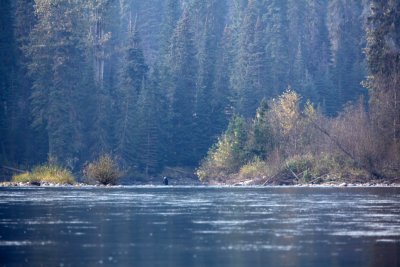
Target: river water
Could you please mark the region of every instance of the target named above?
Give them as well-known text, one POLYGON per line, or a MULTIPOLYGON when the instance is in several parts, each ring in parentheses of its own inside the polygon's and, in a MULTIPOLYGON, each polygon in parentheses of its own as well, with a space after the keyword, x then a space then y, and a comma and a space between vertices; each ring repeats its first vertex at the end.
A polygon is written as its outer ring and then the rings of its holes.
POLYGON ((265 187, 252 188, 220 187, 126 187, 120 188, 76 187, 56 188, 32 187, 0 188, 0 266, 6 266, 400 266, 400 188, 327 188, 265 187))

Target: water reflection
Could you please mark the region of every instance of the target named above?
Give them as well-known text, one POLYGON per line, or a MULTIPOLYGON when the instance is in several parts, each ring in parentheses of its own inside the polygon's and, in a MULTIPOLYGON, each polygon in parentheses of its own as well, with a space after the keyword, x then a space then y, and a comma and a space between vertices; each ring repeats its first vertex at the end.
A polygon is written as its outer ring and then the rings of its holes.
POLYGON ((126 188, 39 188, 35 189, 15 188, 0 188, 0 264, 11 265, 87 266, 109 265, 142 266, 322 266, 398 266, 400 262, 400 188, 240 188, 196 187, 130 187, 126 188))

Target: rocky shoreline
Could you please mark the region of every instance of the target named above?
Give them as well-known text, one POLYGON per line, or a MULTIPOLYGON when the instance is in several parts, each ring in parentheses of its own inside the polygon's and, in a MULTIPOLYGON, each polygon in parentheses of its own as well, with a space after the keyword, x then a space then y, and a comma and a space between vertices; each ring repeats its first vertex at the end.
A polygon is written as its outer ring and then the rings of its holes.
MULTIPOLYGON (((236 187, 245 186, 252 186, 256 187, 263 186, 274 186, 279 187, 283 186, 296 187, 400 187, 400 183, 396 183, 382 182, 373 181, 366 183, 333 183, 335 182, 316 184, 303 184, 281 185, 262 185, 252 184, 253 181, 243 181, 243 182, 232 184, 220 183, 204 184, 197 182, 192 184, 186 183, 180 184, 176 183, 174 184, 170 184, 170 186, 197 186, 201 185, 220 186, 238 186, 236 187)), ((125 186, 158 186, 163 184, 157 183, 142 183, 144 182, 128 184, 120 185, 121 184, 113 185, 103 185, 99 184, 93 185, 82 183, 68 184, 48 183, 50 182, 38 183, 6 182, 0 182, 0 187, 79 187, 104 187, 121 188, 125 186)))

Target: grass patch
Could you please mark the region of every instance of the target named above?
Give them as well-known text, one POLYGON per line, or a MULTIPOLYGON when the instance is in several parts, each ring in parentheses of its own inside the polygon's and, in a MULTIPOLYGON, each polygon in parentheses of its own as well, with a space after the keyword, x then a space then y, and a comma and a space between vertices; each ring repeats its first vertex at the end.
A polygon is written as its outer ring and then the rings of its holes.
POLYGON ((47 164, 35 167, 32 171, 13 176, 12 179, 13 182, 17 182, 28 183, 37 182, 41 183, 45 182, 61 184, 74 184, 75 180, 71 172, 65 168, 59 166, 55 164, 47 164))
POLYGON ((33 175, 29 172, 26 172, 21 174, 15 175, 13 175, 12 180, 12 182, 25 183, 32 182, 36 182, 32 176, 33 175))

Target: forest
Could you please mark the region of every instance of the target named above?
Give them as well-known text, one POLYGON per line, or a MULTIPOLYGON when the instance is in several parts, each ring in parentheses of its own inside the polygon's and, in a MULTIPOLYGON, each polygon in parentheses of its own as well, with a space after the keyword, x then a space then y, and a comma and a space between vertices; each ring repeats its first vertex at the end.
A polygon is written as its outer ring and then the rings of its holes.
MULTIPOLYGON (((0 0, 0 166, 28 170, 51 159, 74 173, 81 173, 86 164, 106 154, 112 155, 121 170, 132 180, 158 176, 168 169, 181 168, 196 174, 204 183, 234 183, 239 180, 256 179, 261 183, 321 182, 331 179, 400 179, 400 1, 391 0, 65 0, 0 0)), ((2 168, 2 179, 9 179, 2 168)))

